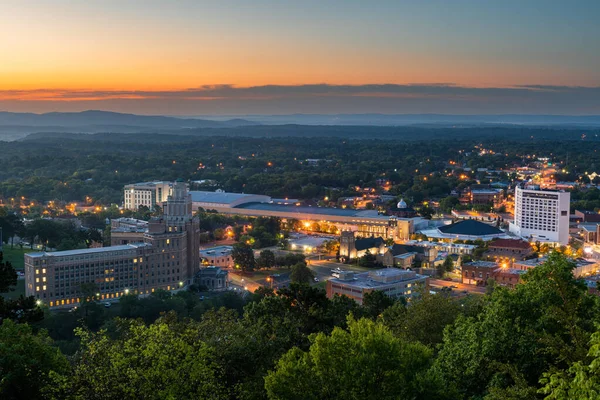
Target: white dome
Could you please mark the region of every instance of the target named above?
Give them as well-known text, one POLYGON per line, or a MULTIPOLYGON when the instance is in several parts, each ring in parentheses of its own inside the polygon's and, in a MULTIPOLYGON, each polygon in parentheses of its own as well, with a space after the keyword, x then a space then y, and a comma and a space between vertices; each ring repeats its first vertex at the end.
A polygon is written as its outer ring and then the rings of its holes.
POLYGON ((407 204, 402 198, 397 204, 397 208, 400 209, 402 209, 407 208, 407 204))

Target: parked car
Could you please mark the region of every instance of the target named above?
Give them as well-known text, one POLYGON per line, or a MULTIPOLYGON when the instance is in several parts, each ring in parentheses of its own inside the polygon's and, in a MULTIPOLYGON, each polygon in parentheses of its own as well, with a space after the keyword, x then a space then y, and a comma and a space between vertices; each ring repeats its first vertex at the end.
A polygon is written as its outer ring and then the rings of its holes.
POLYGON ((104 305, 106 308, 110 308, 111 307, 111 303, 107 302, 105 302, 104 305))
POLYGON ((314 277, 314 281, 317 282, 319 282, 319 278, 318 277, 314 277))

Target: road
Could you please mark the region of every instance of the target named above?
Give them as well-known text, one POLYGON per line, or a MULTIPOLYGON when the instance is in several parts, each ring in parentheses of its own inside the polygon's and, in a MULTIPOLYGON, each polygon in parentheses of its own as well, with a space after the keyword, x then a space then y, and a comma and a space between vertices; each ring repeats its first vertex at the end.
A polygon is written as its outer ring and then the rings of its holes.
POLYGON ((456 292, 463 292, 465 291, 469 293, 476 294, 486 294, 486 288, 481 286, 469 285, 458 282, 452 281, 448 281, 437 279, 430 279, 430 287, 435 288, 449 287, 454 286, 453 290, 456 292))

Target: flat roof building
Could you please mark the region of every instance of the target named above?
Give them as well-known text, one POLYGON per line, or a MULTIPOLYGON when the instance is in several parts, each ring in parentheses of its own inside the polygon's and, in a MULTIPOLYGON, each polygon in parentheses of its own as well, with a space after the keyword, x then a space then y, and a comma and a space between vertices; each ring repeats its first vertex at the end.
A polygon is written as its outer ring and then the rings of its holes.
POLYGON ((532 189, 527 189, 517 186, 515 190, 514 220, 510 224, 510 232, 530 241, 537 241, 550 244, 565 245, 569 243, 570 197, 570 192, 532 189))
POLYGON ((150 182, 143 182, 125 185, 124 190, 124 208, 130 210, 138 210, 141 205, 151 209, 156 205, 160 205, 168 199, 168 196, 172 194, 173 182, 155 181, 150 182))
POLYGON ((188 284, 199 267, 199 220, 192 216, 191 199, 183 182, 176 182, 173 187, 172 195, 168 197, 162 217, 151 219, 146 228, 133 221, 123 221, 121 240, 129 241, 127 244, 98 248, 53 252, 29 253, 24 256, 25 265, 26 291, 27 296, 33 296, 51 307, 71 306, 80 303, 84 296, 93 296, 103 300, 115 299, 127 293, 149 294, 159 289, 168 290, 176 290, 188 284), (86 291, 91 287, 98 292, 91 294, 86 291))
POLYGON ((403 297, 409 300, 418 294, 417 288, 421 287, 428 287, 428 277, 426 276, 417 274, 413 271, 405 270, 394 268, 385 268, 377 270, 358 274, 350 272, 340 274, 340 278, 335 278, 328 280, 326 288, 328 299, 336 295, 345 295, 355 300, 357 303, 362 304, 364 299, 365 294, 378 290, 390 297, 396 299, 403 297))
POLYGON ((303 206, 288 204, 277 204, 270 196, 238 193, 193 191, 191 192, 194 210, 200 207, 207 210, 215 210, 220 213, 253 217, 277 217, 283 219, 294 219, 303 221, 322 222, 336 225, 339 231, 355 231, 362 236, 380 236, 386 238, 392 238, 400 240, 407 240, 414 231, 414 224, 423 219, 418 217, 412 218, 404 218, 384 215, 375 210, 358 210, 346 208, 320 207, 303 206))

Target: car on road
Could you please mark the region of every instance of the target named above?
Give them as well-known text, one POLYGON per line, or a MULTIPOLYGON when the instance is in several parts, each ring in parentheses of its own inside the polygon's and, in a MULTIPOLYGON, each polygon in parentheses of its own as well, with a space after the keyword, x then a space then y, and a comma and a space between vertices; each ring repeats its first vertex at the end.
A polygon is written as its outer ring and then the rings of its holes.
POLYGON ((314 282, 319 282, 319 278, 318 277, 314 277, 314 282))
POLYGON ((104 305, 104 307, 109 308, 111 307, 111 303, 107 302, 105 302, 104 305))

